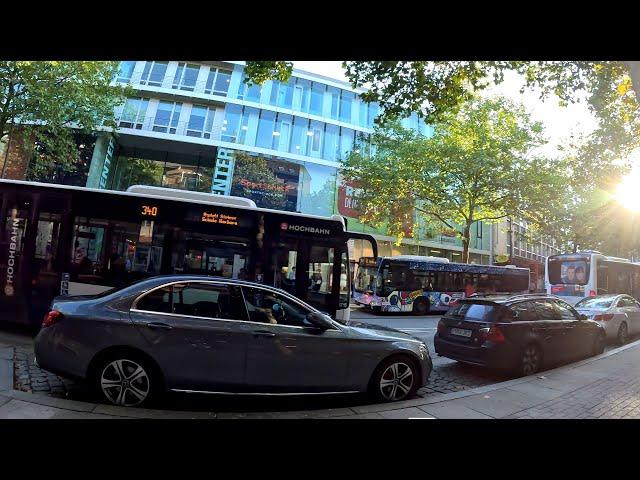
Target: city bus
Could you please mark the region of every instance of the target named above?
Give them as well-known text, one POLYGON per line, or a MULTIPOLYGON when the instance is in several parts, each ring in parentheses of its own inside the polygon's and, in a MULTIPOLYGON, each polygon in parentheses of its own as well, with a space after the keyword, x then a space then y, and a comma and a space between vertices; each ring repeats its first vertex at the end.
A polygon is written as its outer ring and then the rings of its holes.
POLYGON ((418 315, 423 315, 431 311, 444 312, 458 300, 475 294, 488 293, 527 293, 529 289, 530 274, 529 269, 510 266, 492 266, 454 263, 445 258, 407 255, 402 256, 374 258, 368 257, 360 258, 354 285, 353 298, 356 304, 370 307, 373 311, 396 312, 412 312, 418 315))
POLYGON ((548 293, 559 296, 573 305, 583 298, 604 294, 629 294, 640 301, 640 264, 634 263, 627 259, 603 255, 599 252, 590 250, 574 253, 549 256, 546 262, 545 285, 548 293))
POLYGON ((258 208, 250 199, 148 186, 133 186, 123 192, 0 179, 0 320, 33 325, 39 324, 53 297, 59 295, 96 295, 152 275, 179 273, 203 274, 254 281, 282 288, 336 318, 349 320, 349 267, 347 243, 351 237, 370 241, 375 256, 377 246, 374 238, 365 234, 347 232, 345 219, 339 216, 323 217, 258 208))

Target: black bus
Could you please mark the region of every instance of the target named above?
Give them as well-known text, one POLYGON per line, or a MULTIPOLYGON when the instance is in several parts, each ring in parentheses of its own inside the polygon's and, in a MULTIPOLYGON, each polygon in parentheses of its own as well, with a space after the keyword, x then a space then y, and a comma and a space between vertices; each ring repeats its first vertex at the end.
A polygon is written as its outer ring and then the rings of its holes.
POLYGON ((347 232, 345 220, 339 216, 329 218, 257 208, 249 199, 155 187, 135 186, 121 192, 0 179, 0 321, 38 325, 55 295, 95 295, 149 276, 176 273, 204 274, 255 281, 279 287, 337 318, 349 318, 349 267, 347 243, 350 237, 370 240, 375 253, 378 249, 372 236, 347 232))

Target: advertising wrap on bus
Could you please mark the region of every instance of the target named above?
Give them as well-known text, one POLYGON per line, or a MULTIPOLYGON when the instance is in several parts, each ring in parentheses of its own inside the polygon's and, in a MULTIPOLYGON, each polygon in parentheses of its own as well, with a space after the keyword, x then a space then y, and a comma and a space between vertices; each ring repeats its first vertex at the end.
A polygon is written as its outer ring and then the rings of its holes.
POLYGON ((353 298, 356 303, 370 307, 374 310, 389 312, 411 312, 422 314, 431 311, 446 311, 459 300, 477 293, 523 293, 528 291, 529 283, 529 270, 520 268, 451 263, 447 260, 430 257, 404 256, 379 258, 375 263, 370 259, 361 257, 354 285, 353 298))

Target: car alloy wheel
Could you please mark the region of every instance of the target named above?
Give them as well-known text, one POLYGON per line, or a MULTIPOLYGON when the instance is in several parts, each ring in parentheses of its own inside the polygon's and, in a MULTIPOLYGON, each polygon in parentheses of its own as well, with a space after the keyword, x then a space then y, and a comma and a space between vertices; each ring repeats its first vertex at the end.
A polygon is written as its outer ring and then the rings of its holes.
POLYGON ((522 360, 522 373, 526 376, 531 375, 535 373, 539 370, 541 362, 541 356, 539 347, 535 345, 531 344, 526 347, 523 353, 522 360))
POLYGON ((414 374, 411 366, 403 362, 398 361, 390 364, 384 371, 380 379, 379 387, 381 395, 385 401, 395 401, 400 400, 408 396, 412 389, 414 382, 414 374))
POLYGON ((619 328, 618 331, 617 338, 618 336, 618 341, 620 345, 625 345, 628 341, 628 329, 626 323, 622 323, 619 328))
POLYGON ((130 407, 140 405, 149 397, 151 390, 151 384, 149 375, 143 366, 137 362, 129 359, 116 359, 107 364, 102 371, 100 378, 100 387, 105 398, 115 405, 126 406, 130 407))

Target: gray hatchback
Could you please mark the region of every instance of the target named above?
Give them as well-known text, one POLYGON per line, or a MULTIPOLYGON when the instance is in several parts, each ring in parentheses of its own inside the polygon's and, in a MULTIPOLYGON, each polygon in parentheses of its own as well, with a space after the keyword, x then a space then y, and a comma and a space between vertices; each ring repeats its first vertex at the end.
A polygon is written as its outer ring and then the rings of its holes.
POLYGON ((144 405, 165 391, 185 392, 288 395, 369 392, 378 400, 395 401, 407 398, 426 382, 433 367, 427 346, 419 340, 393 329, 354 323, 340 323, 282 290, 256 283, 206 276, 173 275, 150 278, 121 289, 90 297, 56 297, 35 341, 36 362, 43 368, 62 376, 86 381, 110 403, 126 406, 144 405))

